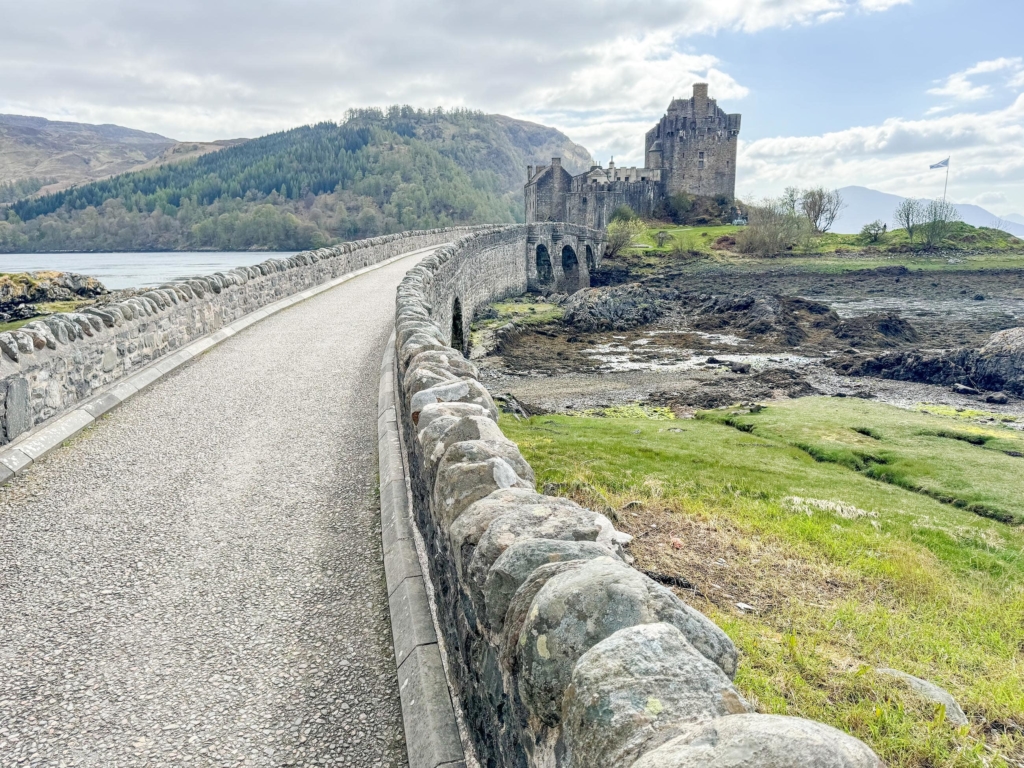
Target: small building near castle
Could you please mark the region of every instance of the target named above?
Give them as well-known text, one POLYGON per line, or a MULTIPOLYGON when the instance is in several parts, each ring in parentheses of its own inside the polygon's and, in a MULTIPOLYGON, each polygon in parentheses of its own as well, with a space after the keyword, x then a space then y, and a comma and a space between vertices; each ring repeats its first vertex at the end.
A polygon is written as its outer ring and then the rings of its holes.
POLYGON ((645 166, 641 168, 617 168, 612 160, 607 168, 595 165, 588 172, 574 177, 562 168, 560 158, 553 158, 550 166, 528 167, 525 195, 527 222, 562 221, 598 229, 606 227, 616 209, 625 204, 642 216, 652 216, 660 201, 677 194, 733 199, 735 195, 737 147, 742 115, 725 113, 708 94, 708 84, 694 84, 691 99, 673 99, 664 117, 645 136, 645 166))

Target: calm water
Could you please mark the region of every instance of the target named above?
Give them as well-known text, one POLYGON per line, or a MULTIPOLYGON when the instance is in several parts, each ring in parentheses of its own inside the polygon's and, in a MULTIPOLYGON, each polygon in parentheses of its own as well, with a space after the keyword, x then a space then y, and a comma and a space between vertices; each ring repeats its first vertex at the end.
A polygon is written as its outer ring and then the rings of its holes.
POLYGON ((283 258, 296 254, 291 252, 173 252, 30 254, 0 254, 0 272, 12 272, 54 270, 79 273, 97 278, 109 289, 115 289, 156 285, 177 278, 206 274, 238 267, 256 264, 269 258, 283 258))

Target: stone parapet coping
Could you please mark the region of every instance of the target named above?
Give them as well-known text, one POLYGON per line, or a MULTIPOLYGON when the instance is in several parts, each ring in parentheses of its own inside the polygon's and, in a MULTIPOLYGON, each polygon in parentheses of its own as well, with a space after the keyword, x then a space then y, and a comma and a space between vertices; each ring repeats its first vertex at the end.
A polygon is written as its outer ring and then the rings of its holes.
POLYGON ((351 272, 329 281, 276 301, 238 319, 164 357, 160 358, 132 375, 117 381, 104 390, 80 402, 76 407, 60 416, 21 435, 14 442, 0 448, 0 485, 4 484, 35 462, 73 437, 102 416, 195 357, 257 322, 366 273, 381 268, 401 259, 434 250, 439 246, 427 246, 351 272))
POLYGON ((384 354, 380 372, 378 411, 379 464, 382 537, 385 570, 409 768, 465 768, 465 757, 423 574, 411 512, 411 493, 405 469, 404 453, 398 426, 398 404, 395 397, 396 368, 393 333, 384 354))

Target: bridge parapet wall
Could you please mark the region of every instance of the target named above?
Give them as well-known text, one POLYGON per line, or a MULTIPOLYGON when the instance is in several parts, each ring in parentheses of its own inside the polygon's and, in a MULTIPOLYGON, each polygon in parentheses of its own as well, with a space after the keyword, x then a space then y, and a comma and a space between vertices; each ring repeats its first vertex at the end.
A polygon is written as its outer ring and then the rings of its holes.
POLYGON ((794 718, 756 714, 732 684, 739 654, 722 630, 667 589, 633 568, 625 547, 629 537, 616 531, 608 518, 565 499, 536 493, 534 472, 515 445, 498 429, 498 411, 473 365, 451 343, 464 338, 476 306, 523 290, 533 277, 530 265, 537 245, 590 236, 558 224, 507 227, 464 237, 428 257, 408 273, 397 293, 395 349, 398 383, 394 402, 408 455, 414 518, 424 541, 449 674, 480 764, 507 768, 653 768, 707 765, 881 768, 882 763, 865 744, 825 724, 794 718))
POLYGON ((61 414, 92 395, 179 348, 273 302, 345 274, 412 250, 446 242, 474 228, 448 228, 383 236, 312 251, 215 274, 173 281, 131 298, 86 308, 80 312, 55 314, 35 320, 16 330, 0 334, 0 445, 7 444, 30 429, 61 414))

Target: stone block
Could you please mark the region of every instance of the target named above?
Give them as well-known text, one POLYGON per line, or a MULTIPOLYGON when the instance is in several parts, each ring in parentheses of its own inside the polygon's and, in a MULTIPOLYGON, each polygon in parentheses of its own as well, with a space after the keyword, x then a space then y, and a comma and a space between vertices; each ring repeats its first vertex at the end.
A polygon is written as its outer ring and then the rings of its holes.
POLYGON ((401 666, 412 651, 419 646, 435 644, 437 640, 424 583, 423 577, 412 577, 404 580, 389 598, 392 629, 397 666, 401 666))
POLYGON ((594 768, 616 768, 632 763, 652 736, 683 725, 751 711, 750 707, 719 667, 697 652, 678 629, 669 624, 655 623, 626 628, 616 632, 584 653, 575 666, 564 700, 563 738, 566 750, 566 765, 594 768))
POLYGON ((389 596, 393 594, 405 579, 422 575, 420 564, 414 541, 410 539, 396 539, 392 547, 384 552, 384 562, 387 587, 389 596))
POLYGON ((526 708, 547 726, 555 726, 561 717, 562 699, 576 663, 585 652, 602 640, 620 630, 641 624, 664 622, 674 625, 699 652, 719 666, 730 677, 736 673, 737 652, 731 641, 714 623, 681 601, 671 592, 637 571, 612 558, 598 558, 584 562, 577 570, 555 576, 537 593, 520 635, 521 644, 518 650, 519 690, 526 708), (585 623, 578 620, 580 616, 589 617, 585 623))
POLYGON ((832 727, 813 721, 777 715, 739 714, 713 720, 705 724, 689 728, 679 736, 645 754, 632 764, 631 768, 737 768, 741 766, 755 766, 759 768, 884 768, 882 761, 862 742, 832 727))
POLYGON ((416 647, 398 670, 399 686, 409 763, 409 768, 436 768, 465 760, 438 646, 434 644, 416 647))

